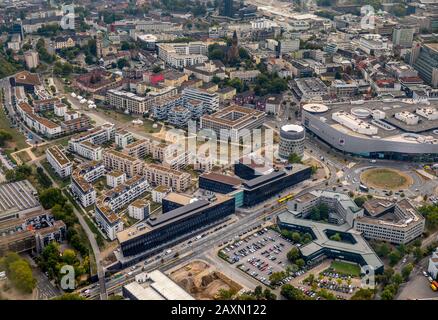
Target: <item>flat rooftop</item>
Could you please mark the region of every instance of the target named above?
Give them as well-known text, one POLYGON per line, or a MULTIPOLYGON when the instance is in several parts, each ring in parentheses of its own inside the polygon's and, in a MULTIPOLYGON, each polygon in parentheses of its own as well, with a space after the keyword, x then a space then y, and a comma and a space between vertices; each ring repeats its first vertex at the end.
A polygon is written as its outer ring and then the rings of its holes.
POLYGON ((0 185, 0 217, 4 214, 15 212, 23 211, 28 209, 37 208, 41 207, 39 202, 37 198, 34 194, 36 194, 36 189, 32 186, 28 180, 21 181, 3 184, 0 185))
POLYGON ((196 214, 208 207, 218 205, 231 199, 231 197, 224 195, 216 194, 216 200, 212 202, 202 199, 200 199, 182 207, 178 208, 157 216, 150 217, 144 222, 126 229, 118 233, 117 236, 119 243, 125 242, 147 233, 157 228, 163 227, 167 225, 176 223, 180 220, 196 214))
MULTIPOLYGON (((378 100, 330 104, 326 104, 327 109, 321 107, 317 110, 313 110, 304 106, 303 110, 308 111, 321 121, 346 134, 358 136, 370 139, 380 139, 418 143, 414 137, 420 136, 423 137, 429 137, 435 141, 434 143, 438 143, 438 120, 429 120, 419 115, 419 122, 415 125, 408 125, 394 117, 395 114, 404 111, 410 112, 416 115, 416 110, 427 106, 425 104, 415 103, 410 99, 401 99, 403 100, 386 101, 378 100), (369 136, 355 132, 332 119, 332 114, 342 111, 358 116, 362 121, 378 128, 376 135, 369 136), (374 112, 385 112, 385 118, 376 122, 371 115, 374 112)), ((431 101, 429 107, 438 109, 438 101, 431 101)))
POLYGON ((301 253, 306 257, 316 254, 319 251, 323 249, 328 249, 334 251, 341 251, 353 253, 362 256, 366 263, 368 265, 372 266, 375 270, 384 266, 382 262, 373 250, 357 231, 351 229, 347 224, 339 225, 335 225, 297 218, 290 211, 286 211, 278 215, 278 221, 285 224, 295 225, 301 227, 305 227, 311 229, 315 237, 313 241, 305 245, 300 248, 301 253), (355 243, 330 240, 326 233, 327 229, 336 232, 349 233, 354 239, 355 243))

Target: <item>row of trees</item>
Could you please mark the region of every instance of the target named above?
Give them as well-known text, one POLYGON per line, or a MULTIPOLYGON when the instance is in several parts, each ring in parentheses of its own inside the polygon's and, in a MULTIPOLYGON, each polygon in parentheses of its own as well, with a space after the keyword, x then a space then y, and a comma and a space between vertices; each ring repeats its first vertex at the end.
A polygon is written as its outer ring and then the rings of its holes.
POLYGON ((228 289, 219 289, 216 295, 215 299, 218 300, 276 300, 277 297, 271 290, 267 288, 263 290, 263 287, 259 285, 255 287, 254 291, 247 292, 237 295, 237 290, 232 288, 228 289))
POLYGON ((0 147, 4 147, 8 141, 12 140, 12 135, 8 132, 2 129, 0 129, 0 147))
POLYGON ((295 242, 296 243, 306 244, 312 241, 313 239, 311 234, 309 233, 301 233, 297 231, 291 231, 284 229, 282 230, 281 231, 281 235, 288 239, 289 239, 295 242))

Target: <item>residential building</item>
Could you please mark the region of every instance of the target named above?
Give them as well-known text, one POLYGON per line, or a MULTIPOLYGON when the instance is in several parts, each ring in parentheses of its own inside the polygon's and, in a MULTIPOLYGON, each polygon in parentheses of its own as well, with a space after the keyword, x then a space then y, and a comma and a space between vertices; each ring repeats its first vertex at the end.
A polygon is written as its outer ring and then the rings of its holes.
POLYGON ((171 192, 171 188, 164 186, 158 186, 152 190, 152 201, 158 203, 162 203, 162 199, 169 193, 171 192))
POLYGON ((134 138, 131 132, 124 130, 117 130, 115 134, 115 142, 116 146, 122 149, 126 147, 126 146, 134 141, 134 138))
POLYGON ((49 163, 61 179, 63 179, 71 175, 72 171, 72 163, 65 155, 58 146, 55 145, 46 149, 46 153, 47 159, 49 163))
POLYGON ((105 150, 103 153, 103 162, 106 168, 110 170, 117 170, 124 173, 129 177, 133 177, 136 175, 141 174, 143 166, 143 161, 134 157, 128 155, 122 152, 114 150, 105 150))
POLYGON ((180 106, 175 106, 170 109, 167 120, 170 124, 175 126, 178 127, 186 127, 188 123, 191 118, 191 113, 187 108, 180 106))
POLYGON ((157 44, 158 53, 158 57, 163 60, 167 64, 176 68, 183 68, 187 66, 199 64, 206 62, 208 60, 207 53, 207 44, 204 42, 191 42, 187 43, 161 43, 157 44))
POLYGON ((128 215, 133 218, 139 220, 143 220, 148 218, 150 213, 150 202, 144 199, 137 199, 128 206, 128 215))
POLYGON ((114 188, 126 182, 126 174, 123 172, 115 170, 112 170, 106 174, 106 183, 108 187, 114 188))
POLYGON ((73 172, 71 178, 71 183, 70 187, 73 195, 78 199, 81 205, 85 208, 90 206, 96 202, 96 192, 92 184, 95 181, 101 177, 105 175, 105 168, 102 162, 92 161, 87 163, 79 165, 73 172))
POLYGON ((156 186, 162 186, 171 187, 174 191, 178 192, 182 192, 189 188, 191 184, 191 177, 189 173, 174 170, 162 165, 156 164, 145 164, 143 171, 144 176, 147 178, 148 182, 156 186))
POLYGON ((219 108, 219 96, 215 93, 211 93, 205 90, 198 88, 186 87, 182 92, 183 97, 184 101, 191 100, 197 100, 202 102, 203 104, 203 108, 204 112, 212 113, 213 112, 217 111, 219 108))
POLYGON ((28 69, 34 69, 38 67, 39 63, 39 56, 38 52, 29 50, 31 51, 26 51, 24 54, 25 62, 28 69))

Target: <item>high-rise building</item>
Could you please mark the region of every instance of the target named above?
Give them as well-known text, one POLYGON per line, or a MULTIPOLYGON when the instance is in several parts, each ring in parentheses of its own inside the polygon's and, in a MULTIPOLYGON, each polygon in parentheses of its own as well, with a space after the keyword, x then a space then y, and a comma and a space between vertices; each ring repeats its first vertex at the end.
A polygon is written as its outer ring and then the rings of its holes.
POLYGON ((39 56, 37 52, 35 51, 28 51, 24 53, 25 62, 28 69, 32 69, 38 67, 39 63, 39 56))
POLYGON ((234 15, 234 5, 233 0, 224 0, 224 11, 223 15, 229 17, 233 17, 234 15))
POLYGON ((399 25, 393 29, 392 40, 394 47, 398 47, 397 46, 401 47, 408 48, 412 47, 414 32, 415 32, 415 28, 411 26, 403 26, 399 25))
POLYGON ((410 61, 415 69, 418 71, 419 75, 426 83, 430 85, 434 88, 438 88, 438 45, 435 43, 426 43, 421 45, 421 47, 415 46, 411 53, 411 57, 410 61))

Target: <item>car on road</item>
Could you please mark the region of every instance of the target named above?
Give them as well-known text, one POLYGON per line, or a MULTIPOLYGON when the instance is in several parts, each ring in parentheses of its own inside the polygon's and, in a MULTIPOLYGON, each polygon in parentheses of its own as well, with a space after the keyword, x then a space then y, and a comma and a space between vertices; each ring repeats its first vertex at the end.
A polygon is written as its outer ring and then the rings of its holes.
POLYGON ((429 277, 428 273, 425 271, 423 271, 423 274, 425 277, 429 277))

